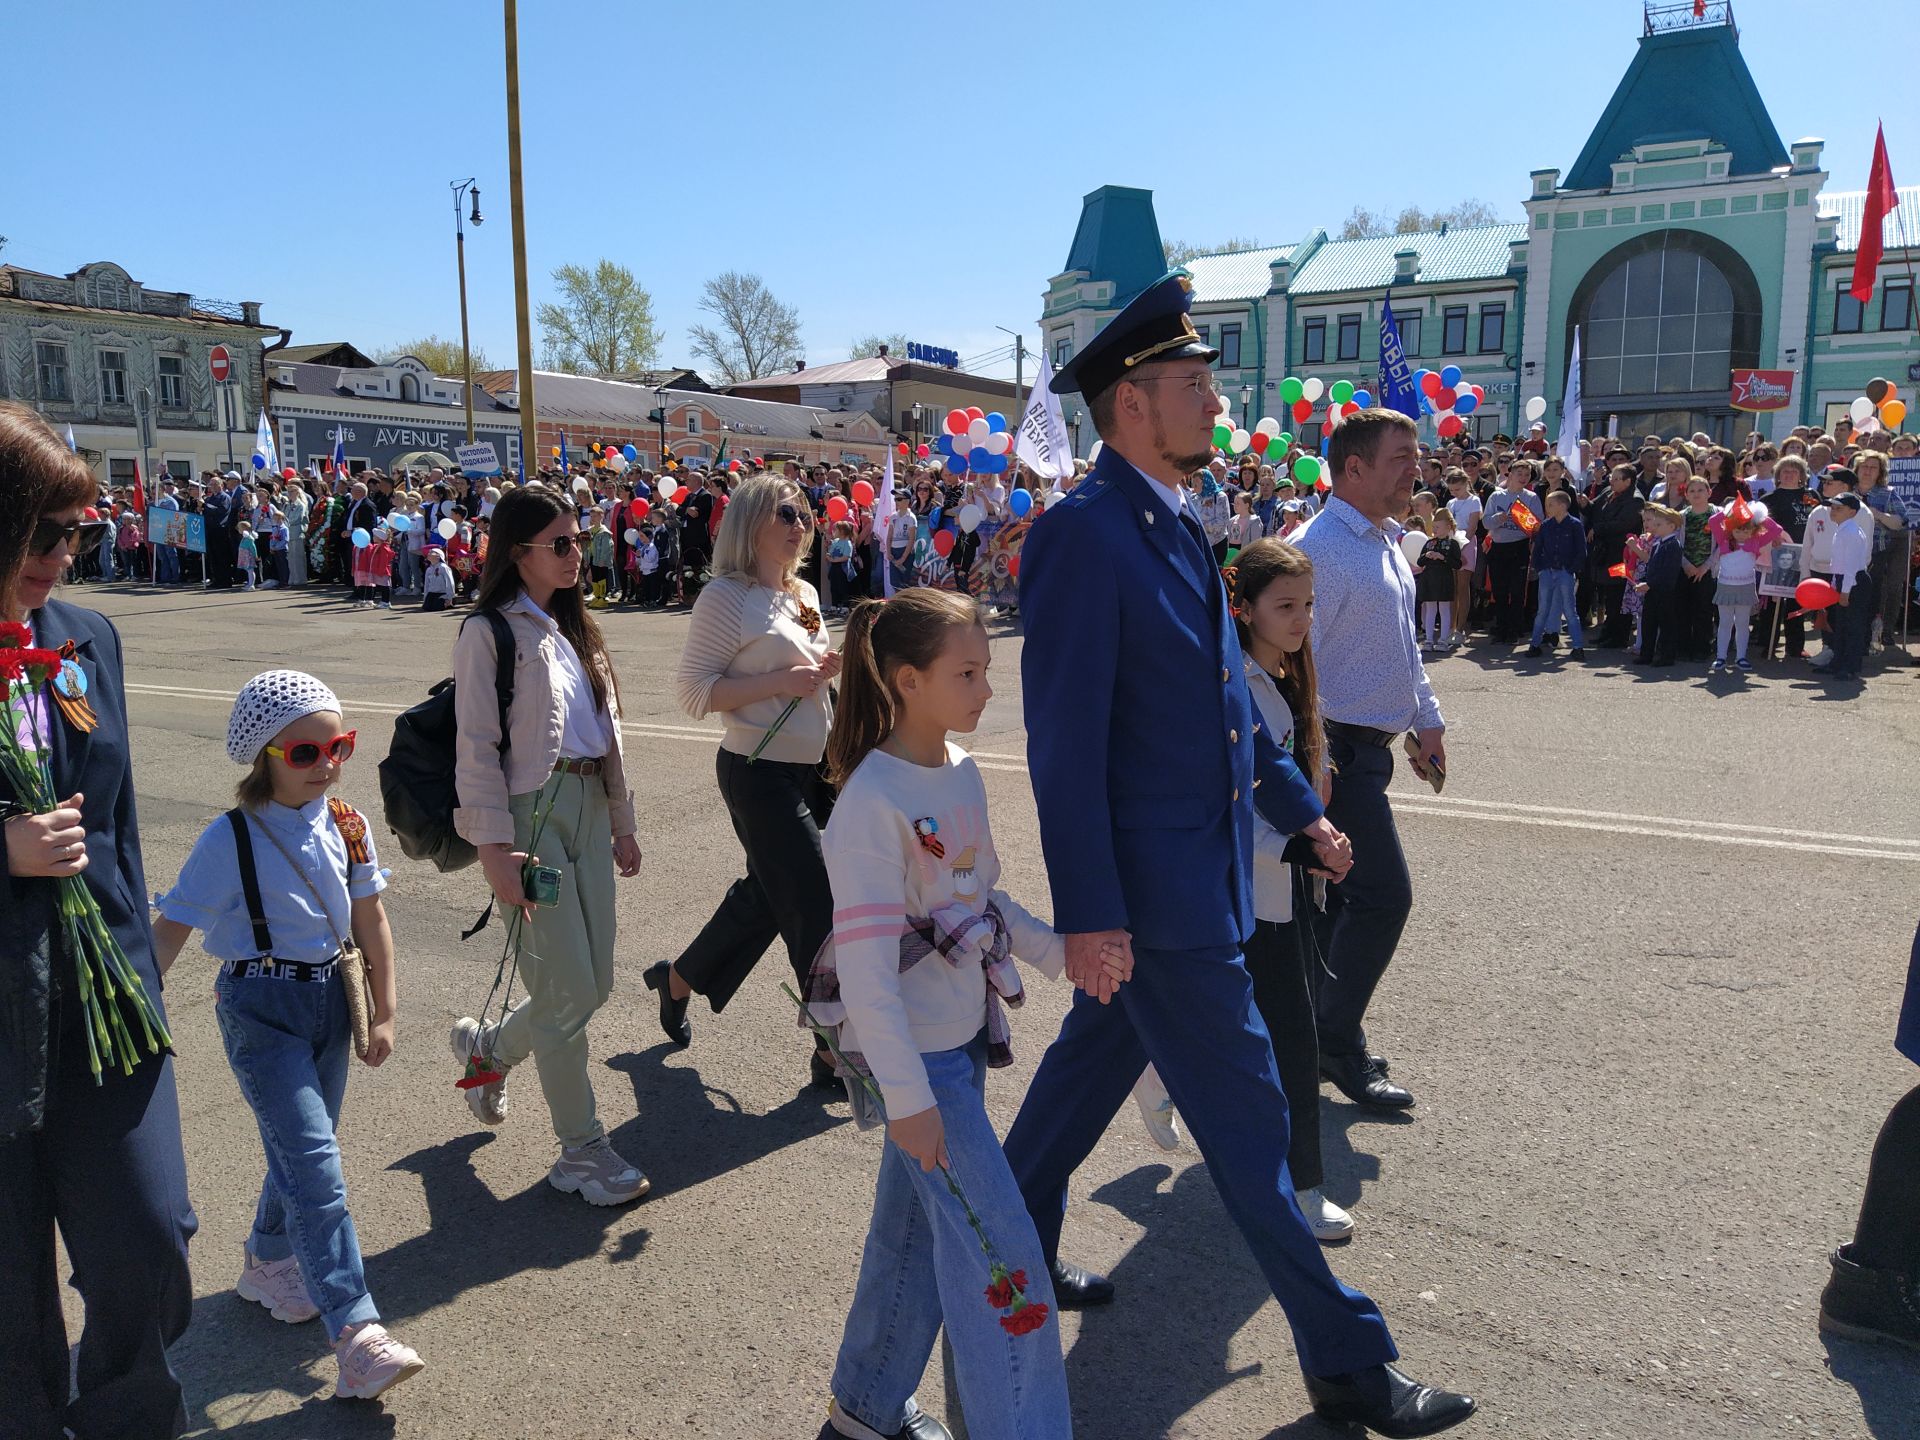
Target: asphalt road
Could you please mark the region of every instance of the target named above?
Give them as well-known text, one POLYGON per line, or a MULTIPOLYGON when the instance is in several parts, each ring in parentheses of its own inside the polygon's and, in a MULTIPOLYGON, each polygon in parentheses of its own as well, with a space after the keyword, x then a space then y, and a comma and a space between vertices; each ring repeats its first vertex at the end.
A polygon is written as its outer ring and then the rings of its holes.
MULTIPOLYGON (((1920 1361, 1821 1339, 1814 1322, 1829 1249, 1849 1236, 1872 1137, 1915 1074, 1890 1046, 1920 876, 1913 778, 1920 765, 1920 671, 1835 690, 1795 674, 1716 684, 1682 667, 1656 679, 1595 659, 1544 667, 1480 649, 1435 664, 1450 728, 1451 784, 1441 800, 1403 774, 1397 796, 1417 906, 1369 1029, 1421 1102, 1408 1118, 1379 1119, 1323 1094, 1329 1193, 1356 1213, 1360 1232, 1332 1263, 1382 1304, 1412 1372, 1476 1393, 1484 1408, 1462 1435, 1528 1437, 1920 1436, 1920 1361)), ((213 1024, 210 959, 190 944, 169 988, 198 1235, 195 1322, 175 1354, 199 1423, 256 1437, 813 1437, 867 1220, 878 1142, 804 1088, 806 1046, 776 985, 789 972, 777 949, 721 1019, 696 1009, 690 1051, 664 1045, 638 972, 692 936, 741 864, 712 779, 715 729, 675 710, 668 681, 686 626, 684 615, 608 617, 628 710, 626 741, 646 866, 619 889, 620 981, 590 1032, 601 1112, 655 1187, 642 1205, 595 1210, 543 1183, 554 1145, 531 1076, 513 1086, 515 1114, 495 1133, 469 1121, 444 1035, 487 992, 502 930, 458 940, 482 902, 477 870, 445 878, 390 851, 402 997, 397 1054, 378 1073, 356 1066, 341 1129, 352 1204, 377 1304, 429 1367, 387 1407, 329 1400, 334 1366, 318 1326, 285 1327, 232 1295, 263 1160, 213 1024)), ((1081 1437, 1316 1437, 1285 1326, 1194 1152, 1162 1156, 1128 1108, 1077 1178, 1065 1253, 1115 1277, 1118 1305, 1061 1321, 1081 1437)), ((446 673, 455 618, 350 610, 332 597, 91 590, 69 596, 111 614, 126 637, 138 789, 150 884, 163 889, 238 777, 222 748, 232 691, 259 669, 296 664, 333 684, 363 738, 343 793, 377 817, 376 772, 394 714, 446 673)), ((1009 890, 1048 909, 1022 736, 1017 630, 996 625, 993 702, 971 747, 982 758, 1009 890)), ((992 1075, 989 1104, 1004 1130, 1068 999, 1048 986, 1016 1018, 1016 1066, 992 1075)), ((937 1414, 947 1403, 937 1362, 919 1396, 937 1414)))

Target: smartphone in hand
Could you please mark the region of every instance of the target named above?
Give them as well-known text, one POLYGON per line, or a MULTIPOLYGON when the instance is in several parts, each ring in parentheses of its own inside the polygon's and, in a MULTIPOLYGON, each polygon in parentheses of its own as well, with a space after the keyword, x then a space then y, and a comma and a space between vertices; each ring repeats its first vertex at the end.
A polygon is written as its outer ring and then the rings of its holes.
POLYGON ((1411 768, 1418 777, 1430 784, 1436 795, 1443 791, 1446 779, 1445 768, 1437 756, 1422 754, 1417 736, 1409 732, 1404 739, 1404 747, 1411 768))

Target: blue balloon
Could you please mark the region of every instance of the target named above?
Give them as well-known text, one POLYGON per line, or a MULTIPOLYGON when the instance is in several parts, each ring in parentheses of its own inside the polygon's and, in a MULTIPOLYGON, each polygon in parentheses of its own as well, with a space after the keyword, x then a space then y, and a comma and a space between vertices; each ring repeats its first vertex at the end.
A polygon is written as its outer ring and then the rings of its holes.
POLYGON ((985 473, 990 467, 990 463, 994 457, 983 447, 973 447, 966 457, 966 467, 975 471, 985 473))
POLYGON ((1462 372, 1457 365, 1447 365, 1439 372, 1443 388, 1454 388, 1458 386, 1461 379, 1462 372))
POLYGON ((1363 389, 1356 389, 1351 397, 1352 401, 1363 408, 1371 407, 1374 403, 1374 399, 1371 393, 1363 389))
POLYGON ((367 548, 371 543, 371 536, 365 528, 355 528, 351 533, 350 538, 354 549, 367 548))
POLYGON ((387 524, 396 534, 404 534, 409 533, 412 527, 412 522, 405 514, 393 513, 387 517, 387 524))
POLYGON ((1016 517, 1025 517, 1030 511, 1033 504, 1032 495, 1025 489, 1015 489, 1009 499, 1009 508, 1016 517))
POLYGON ((1425 395, 1421 394, 1418 399, 1420 414, 1424 416, 1433 413, 1431 403, 1425 395))
POLYGON ((950 456, 954 455, 953 437, 943 432, 935 441, 935 448, 943 455, 950 456))
POLYGON ((967 462, 962 456, 951 454, 946 457, 945 468, 952 474, 964 474, 967 468, 967 462))
POLYGON ((985 416, 991 433, 1004 433, 1008 427, 1007 421, 1004 415, 998 412, 990 412, 985 416))
POLYGON ((1454 408, 1455 413, 1462 415, 1472 414, 1478 405, 1478 401, 1471 391, 1461 390, 1457 396, 1454 408))
POLYGON ((1011 456, 1004 453, 994 457, 993 474, 1005 473, 1009 468, 1011 456))
POLYGON ((261 455, 256 453, 252 457, 252 467, 256 470, 261 470, 265 468, 265 458, 261 455))

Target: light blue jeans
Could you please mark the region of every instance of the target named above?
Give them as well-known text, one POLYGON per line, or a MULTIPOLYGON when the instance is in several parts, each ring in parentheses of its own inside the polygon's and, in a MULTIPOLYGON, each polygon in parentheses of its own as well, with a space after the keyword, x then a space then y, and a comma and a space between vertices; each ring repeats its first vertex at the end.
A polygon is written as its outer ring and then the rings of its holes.
POLYGON ((943 1124, 950 1167, 1001 1257, 1011 1269, 1026 1271, 1025 1295, 1052 1310, 1042 1328, 1019 1337, 1006 1333, 985 1293, 990 1283, 989 1261, 940 1170, 926 1171, 889 1140, 885 1145, 861 1270, 831 1386, 839 1407, 882 1434, 896 1433, 917 1412, 912 1397, 943 1324, 953 1349, 957 1386, 972 1440, 1067 1440, 1071 1419, 1054 1294, 1036 1231, 984 1107, 985 1033, 963 1048, 922 1055, 943 1124))
POLYGON ((1537 577, 1537 611, 1532 633, 1532 644, 1537 647, 1548 632, 1558 635, 1561 619, 1565 619, 1572 649, 1584 649, 1584 642, 1576 601, 1576 577, 1573 572, 1562 570, 1540 571, 1537 577))
POLYGON ((347 1326, 380 1318, 367 1289, 335 1133, 346 1086, 352 1041, 343 984, 337 974, 324 984, 265 977, 233 977, 222 971, 216 978, 216 1014, 231 1067, 258 1124, 268 1166, 248 1246, 258 1261, 271 1262, 297 1255, 308 1294, 334 1342, 347 1326))

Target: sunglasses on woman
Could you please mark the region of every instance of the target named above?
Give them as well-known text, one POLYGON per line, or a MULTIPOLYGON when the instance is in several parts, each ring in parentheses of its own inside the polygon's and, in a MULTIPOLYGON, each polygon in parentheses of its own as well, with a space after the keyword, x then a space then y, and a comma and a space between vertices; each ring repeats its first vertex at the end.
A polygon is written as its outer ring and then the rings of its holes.
POLYGON ((354 754, 357 731, 347 731, 323 746, 314 742, 301 742, 285 748, 269 745, 265 748, 267 754, 281 760, 291 768, 301 770, 312 768, 318 764, 323 753, 334 765, 342 765, 354 754))
POLYGON ((105 521, 80 521, 64 524, 57 520, 43 518, 37 522, 29 545, 30 553, 36 557, 45 557, 64 542, 70 553, 80 553, 97 546, 109 527, 105 521))
POLYGON ((779 522, 790 527, 798 526, 803 523, 803 517, 801 511, 795 506, 791 504, 781 504, 775 508, 775 516, 779 522))
POLYGON ((525 548, 532 549, 550 548, 553 554, 558 558, 567 558, 575 554, 579 544, 579 536, 564 533, 554 537, 547 546, 533 542, 522 542, 525 548))

